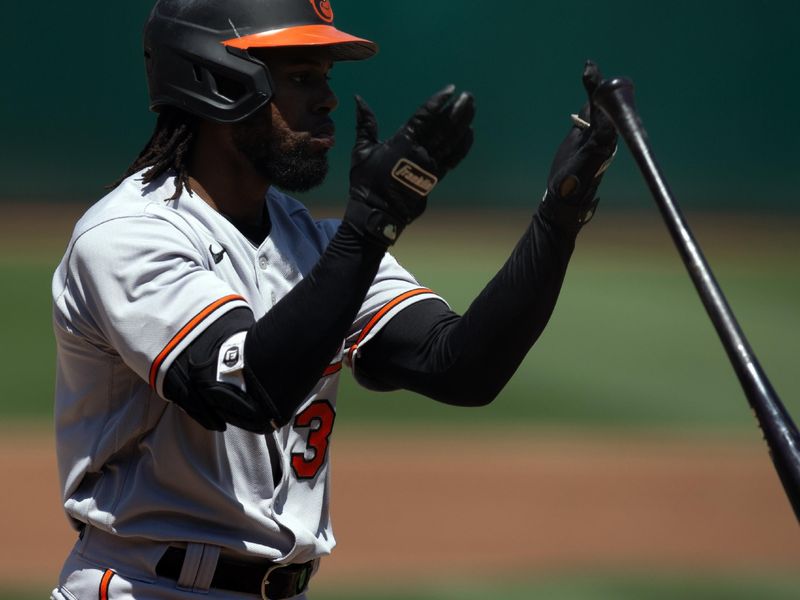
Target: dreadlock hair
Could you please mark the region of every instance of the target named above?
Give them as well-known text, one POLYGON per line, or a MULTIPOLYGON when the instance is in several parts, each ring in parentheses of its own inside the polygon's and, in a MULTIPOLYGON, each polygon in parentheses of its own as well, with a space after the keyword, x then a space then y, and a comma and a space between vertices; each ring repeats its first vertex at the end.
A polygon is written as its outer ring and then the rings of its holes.
POLYGON ((189 183, 188 160, 195 137, 195 128, 196 118, 188 113, 175 107, 165 106, 160 108, 155 129, 150 139, 133 163, 128 168, 124 175, 109 187, 116 188, 124 179, 146 168, 149 169, 143 173, 143 183, 148 184, 170 169, 175 170, 175 192, 170 200, 178 199, 184 189, 190 194, 192 193, 189 183))

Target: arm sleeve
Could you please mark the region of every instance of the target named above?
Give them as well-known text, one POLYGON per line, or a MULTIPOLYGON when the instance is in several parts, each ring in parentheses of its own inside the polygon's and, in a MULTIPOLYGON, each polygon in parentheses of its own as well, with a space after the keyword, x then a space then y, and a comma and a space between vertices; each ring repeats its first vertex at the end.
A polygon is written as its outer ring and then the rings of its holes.
POLYGON ((442 302, 431 300, 410 306, 398 313, 371 339, 361 343, 356 349, 353 360, 356 377, 364 386, 374 389, 409 389, 445 403, 465 406, 486 404, 496 396, 514 373, 547 324, 555 305, 574 246, 577 229, 573 227, 560 227, 538 211, 506 263, 461 316, 453 312, 442 302))
POLYGON ((342 223, 311 272, 248 330, 244 346, 244 376, 250 392, 271 398, 277 410, 276 424, 281 425, 288 422, 294 412, 323 375, 330 362, 340 351, 347 335, 381 266, 386 250, 367 242, 348 223, 342 223))
POLYGON ((345 224, 339 227, 322 256, 309 275, 256 323, 249 311, 234 310, 219 319, 181 353, 170 368, 164 388, 166 395, 208 429, 223 429, 229 423, 254 431, 264 431, 287 422, 308 394, 326 372, 338 370, 330 361, 348 344, 344 340, 364 339, 379 327, 381 321, 395 312, 425 299, 438 298, 431 291, 424 288, 393 259, 382 250, 368 245, 345 224), (239 372, 240 382, 232 376, 239 372))

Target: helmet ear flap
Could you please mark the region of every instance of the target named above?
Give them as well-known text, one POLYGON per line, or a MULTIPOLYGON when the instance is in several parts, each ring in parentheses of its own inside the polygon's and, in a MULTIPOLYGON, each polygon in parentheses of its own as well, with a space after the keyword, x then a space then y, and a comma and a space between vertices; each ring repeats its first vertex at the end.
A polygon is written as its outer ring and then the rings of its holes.
POLYGON ((241 100, 246 95, 246 88, 241 82, 223 76, 219 77, 215 77, 211 72, 207 71, 208 75, 211 80, 211 87, 215 90, 218 97, 223 100, 227 99, 233 104, 241 100))
POLYGON ((173 22, 163 29, 153 22, 146 32, 145 43, 145 57, 151 102, 150 108, 157 111, 160 106, 172 105, 204 119, 222 123, 238 122, 248 117, 268 102, 272 95, 272 82, 266 66, 243 50, 224 46, 202 29, 173 22))
MULTIPOLYGON (((209 71, 209 75, 214 79, 218 93, 234 102, 240 101, 248 92, 247 81, 231 77, 224 73, 218 72, 216 73, 209 71)), ((252 56, 248 51, 226 46, 225 48, 228 53, 245 61, 249 64, 257 65, 262 70, 265 77, 265 81, 261 81, 260 72, 256 84, 266 97, 265 103, 271 99, 274 88, 274 84, 268 68, 266 64, 252 56)), ((258 74, 258 68, 254 71, 258 74)))
POLYGON ((247 93, 246 83, 221 73, 216 73, 211 69, 207 67, 198 65, 193 65, 194 76, 199 85, 206 89, 206 93, 211 97, 215 97, 220 103, 228 102, 232 107, 238 102, 242 101, 247 93))

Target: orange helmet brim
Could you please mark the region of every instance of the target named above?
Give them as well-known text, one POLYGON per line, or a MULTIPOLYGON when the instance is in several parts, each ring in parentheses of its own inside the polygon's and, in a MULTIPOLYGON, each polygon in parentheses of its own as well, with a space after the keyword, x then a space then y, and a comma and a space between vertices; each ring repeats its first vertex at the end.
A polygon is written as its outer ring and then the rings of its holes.
POLYGON ((368 58, 374 55, 378 49, 375 43, 343 32, 330 25, 304 25, 266 31, 226 40, 222 43, 227 46, 244 50, 252 48, 267 48, 317 46, 323 46, 330 47, 334 60, 359 60, 368 58))

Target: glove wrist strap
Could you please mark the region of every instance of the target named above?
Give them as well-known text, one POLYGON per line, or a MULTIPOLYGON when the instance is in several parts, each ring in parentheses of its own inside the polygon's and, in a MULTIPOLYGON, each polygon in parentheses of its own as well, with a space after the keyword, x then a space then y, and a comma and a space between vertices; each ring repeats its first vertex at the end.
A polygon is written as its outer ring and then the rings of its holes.
POLYGON ((593 218, 600 198, 595 197, 596 187, 587 194, 585 199, 577 203, 566 201, 558 198, 548 190, 545 193, 539 208, 540 214, 549 222, 571 231, 578 231, 593 218))
POLYGON ((365 238, 387 248, 394 244, 405 226, 398 218, 380 209, 368 205, 362 202, 352 200, 348 203, 343 220, 348 223, 365 238))

